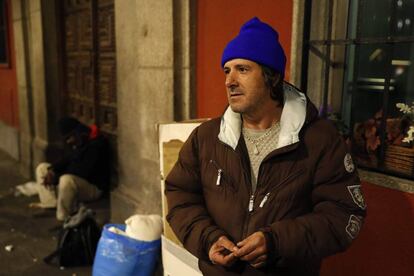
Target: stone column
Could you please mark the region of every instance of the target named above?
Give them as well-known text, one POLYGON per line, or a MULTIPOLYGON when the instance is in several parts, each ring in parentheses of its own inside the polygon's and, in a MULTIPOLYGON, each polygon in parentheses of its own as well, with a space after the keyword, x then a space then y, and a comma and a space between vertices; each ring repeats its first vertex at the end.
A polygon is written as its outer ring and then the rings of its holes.
POLYGON ((47 113, 46 121, 42 122, 47 129, 47 136, 44 136, 47 141, 47 147, 45 152, 43 153, 48 161, 52 162, 59 158, 62 150, 62 138, 58 130, 57 120, 63 116, 63 105, 61 97, 62 96, 60 79, 62 78, 61 61, 61 57, 58 55, 63 51, 62 44, 58 31, 63 30, 61 21, 60 20, 61 13, 59 10, 59 5, 62 0, 42 0, 41 5, 43 38, 44 44, 42 44, 44 60, 43 69, 45 77, 44 84, 44 100, 47 102, 43 112, 47 113))
POLYGON ((35 167, 38 163, 45 160, 47 151, 50 147, 49 139, 57 141, 55 122, 59 115, 58 86, 58 67, 56 15, 56 1, 26 0, 12 0, 13 16, 13 25, 15 36, 16 58, 20 129, 20 161, 23 174, 28 177, 32 175, 35 167))
POLYGON ((29 37, 28 28, 29 23, 28 21, 26 5, 26 1, 22 0, 13 0, 12 3, 13 19, 14 37, 15 41, 16 63, 18 94, 19 125, 20 147, 20 156, 21 172, 27 177, 31 175, 32 161, 32 141, 33 131, 32 114, 31 81, 29 55, 29 46, 27 42, 29 37))
POLYGON ((119 173, 118 186, 111 194, 111 215, 112 221, 121 221, 135 213, 161 213, 161 201, 159 159, 157 142, 158 140, 156 124, 162 122, 170 122, 174 117, 174 48, 173 25, 173 1, 167 0, 150 1, 142 0, 126 0, 124 1, 115 1, 115 22, 117 66, 118 142, 119 173))
POLYGON ((290 81, 294 86, 300 87, 301 83, 302 60, 303 42, 304 17, 305 2, 300 0, 294 0, 293 3, 292 29, 291 48, 291 54, 290 59, 291 63, 290 70, 290 81))
POLYGON ((34 166, 40 162, 46 159, 45 154, 48 143, 47 139, 48 135, 47 120, 48 115, 47 110, 46 92, 45 81, 44 45, 42 23, 41 0, 33 0, 31 1, 26 1, 27 6, 28 26, 28 40, 30 55, 29 54, 30 69, 30 75, 32 91, 33 109, 34 136, 33 145, 33 158, 34 166))
POLYGON ((177 0, 173 2, 173 19, 174 27, 173 31, 174 39, 174 118, 176 121, 192 119, 196 117, 196 101, 195 68, 196 24, 196 0, 177 0))

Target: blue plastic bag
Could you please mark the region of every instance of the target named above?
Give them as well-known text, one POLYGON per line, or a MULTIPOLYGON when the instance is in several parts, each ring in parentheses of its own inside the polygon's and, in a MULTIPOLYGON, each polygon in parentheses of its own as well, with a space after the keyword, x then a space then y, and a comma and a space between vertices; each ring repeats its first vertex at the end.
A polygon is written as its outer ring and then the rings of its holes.
POLYGON ((160 252, 161 243, 160 239, 150 242, 140 241, 121 235, 112 232, 108 230, 112 226, 124 231, 126 226, 122 224, 106 224, 103 229, 101 237, 98 244, 93 267, 93 276, 105 276, 118 275, 127 276, 131 275, 144 276, 150 276, 154 273, 160 252))

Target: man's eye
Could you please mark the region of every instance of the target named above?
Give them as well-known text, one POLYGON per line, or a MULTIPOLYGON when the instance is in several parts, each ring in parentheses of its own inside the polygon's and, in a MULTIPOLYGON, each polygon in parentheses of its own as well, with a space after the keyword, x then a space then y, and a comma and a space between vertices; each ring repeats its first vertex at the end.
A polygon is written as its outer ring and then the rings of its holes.
POLYGON ((224 74, 226 74, 226 75, 231 71, 226 69, 224 70, 224 74))
POLYGON ((247 68, 243 67, 241 67, 240 66, 239 71, 243 73, 248 71, 247 68))

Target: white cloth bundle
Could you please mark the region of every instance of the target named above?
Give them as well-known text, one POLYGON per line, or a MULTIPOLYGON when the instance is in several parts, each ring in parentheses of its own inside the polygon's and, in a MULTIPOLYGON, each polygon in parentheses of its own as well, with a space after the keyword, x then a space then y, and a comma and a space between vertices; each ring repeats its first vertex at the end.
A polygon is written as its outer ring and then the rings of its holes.
POLYGON ((138 214, 130 217, 125 221, 126 225, 126 231, 125 231, 128 236, 141 241, 151 241, 155 240, 160 239, 162 232, 162 220, 161 216, 157 215, 138 215, 138 214))

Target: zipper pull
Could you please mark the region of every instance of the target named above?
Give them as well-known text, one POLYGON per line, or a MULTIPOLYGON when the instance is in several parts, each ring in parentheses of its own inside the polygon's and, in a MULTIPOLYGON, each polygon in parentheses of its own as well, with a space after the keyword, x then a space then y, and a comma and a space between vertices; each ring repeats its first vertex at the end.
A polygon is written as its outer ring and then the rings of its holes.
POLYGON ((270 192, 268 192, 265 196, 261 202, 259 206, 261 208, 263 208, 264 205, 268 199, 268 198, 270 194, 270 192))
POLYGON ((222 173, 222 169, 218 169, 218 173, 216 183, 217 187, 218 186, 220 185, 222 173))
POLYGON ((252 212, 254 207, 254 195, 251 195, 249 202, 249 206, 248 208, 249 212, 252 212))

